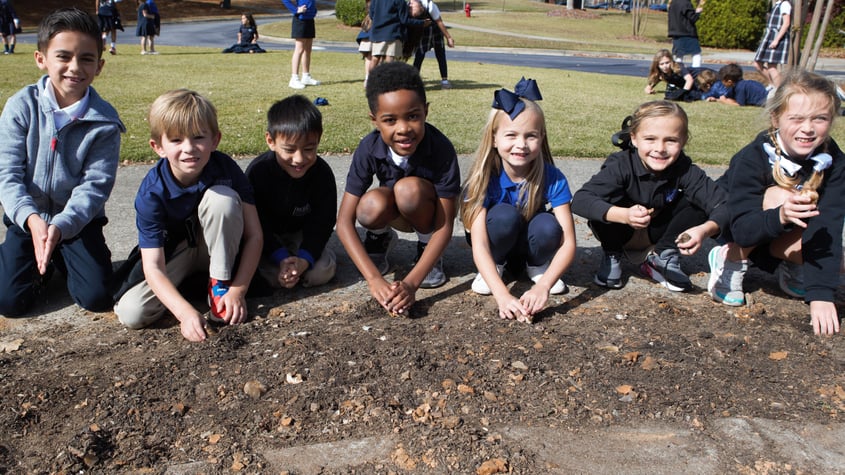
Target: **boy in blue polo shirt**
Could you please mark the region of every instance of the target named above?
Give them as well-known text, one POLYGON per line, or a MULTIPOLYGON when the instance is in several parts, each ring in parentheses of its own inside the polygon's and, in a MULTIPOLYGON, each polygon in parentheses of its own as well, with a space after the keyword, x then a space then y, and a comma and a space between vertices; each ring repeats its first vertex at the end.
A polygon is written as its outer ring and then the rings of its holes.
POLYGON ((442 254, 451 240, 457 200, 460 190, 460 174, 455 150, 448 138, 426 121, 428 106, 423 82, 415 68, 403 62, 391 62, 376 66, 370 74, 366 90, 371 119, 376 129, 362 139, 353 156, 337 220, 337 234, 350 257, 368 283, 372 295, 389 313, 404 314, 415 301, 415 293, 418 288, 433 288, 444 284, 446 280, 442 267, 442 254), (391 269, 386 256, 398 238, 393 228, 418 234, 417 261, 408 274, 400 281, 389 283, 381 276, 391 269), (355 225, 356 221, 367 229, 364 244, 360 241, 355 225), (379 186, 370 190, 374 175, 379 181, 379 186))
POLYGON ((149 116, 151 134, 150 145, 161 158, 142 181, 135 200, 142 273, 140 280, 136 269, 129 278, 128 288, 115 306, 115 312, 122 323, 130 328, 142 328, 159 319, 169 310, 179 322, 182 335, 190 341, 201 341, 206 338, 204 317, 184 297, 177 288, 190 274, 206 270, 210 276, 208 287, 211 319, 231 324, 243 323, 247 315, 245 296, 260 258, 263 240, 251 186, 238 164, 228 156, 215 150, 221 138, 214 106, 197 92, 181 89, 164 93, 154 101, 149 116))
POLYGON ((718 102, 731 105, 746 106, 756 106, 763 107, 766 103, 768 92, 763 84, 757 81, 748 79, 743 79, 743 72, 740 66, 734 63, 730 63, 722 67, 719 71, 718 75, 720 80, 729 91, 726 95, 718 98, 718 102))

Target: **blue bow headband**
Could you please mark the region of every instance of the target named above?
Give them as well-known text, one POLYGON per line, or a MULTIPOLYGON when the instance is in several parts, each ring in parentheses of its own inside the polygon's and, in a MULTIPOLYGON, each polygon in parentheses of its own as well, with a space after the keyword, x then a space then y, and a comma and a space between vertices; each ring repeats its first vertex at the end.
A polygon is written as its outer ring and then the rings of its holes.
POLYGON ((514 88, 514 93, 503 88, 494 92, 494 100, 492 106, 493 108, 502 110, 507 113, 512 120, 516 118, 524 109, 525 105, 520 99, 522 98, 534 101, 543 100, 535 79, 525 79, 523 76, 514 88))

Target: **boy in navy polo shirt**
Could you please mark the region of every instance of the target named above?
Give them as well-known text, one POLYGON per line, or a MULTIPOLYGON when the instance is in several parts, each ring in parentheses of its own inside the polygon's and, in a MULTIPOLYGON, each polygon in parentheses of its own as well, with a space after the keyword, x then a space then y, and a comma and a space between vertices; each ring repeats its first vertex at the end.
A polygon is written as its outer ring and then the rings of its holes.
POLYGON ((457 200, 460 190, 460 174, 455 150, 448 138, 426 121, 428 107, 423 83, 416 69, 402 61, 382 64, 373 69, 367 82, 366 93, 372 122, 376 129, 362 139, 353 156, 337 220, 337 233, 348 254, 367 281, 373 297, 390 313, 404 314, 414 302, 416 289, 438 287, 447 281, 442 269, 442 254, 451 240, 457 200), (397 236, 393 228, 418 234, 417 261, 402 281, 389 283, 381 276, 391 269, 386 255, 395 244, 397 236), (355 227, 356 219, 367 231, 362 245, 355 227), (368 191, 375 175, 379 181, 379 186, 368 191))
POLYGON ((190 274, 206 270, 210 277, 208 286, 210 311, 209 318, 231 324, 243 323, 247 315, 245 295, 260 258, 263 238, 251 187, 243 171, 230 157, 215 150, 221 138, 214 106, 197 92, 181 89, 164 93, 154 101, 149 116, 151 134, 150 145, 161 158, 142 181, 135 202, 142 272, 140 283, 132 282, 138 270, 132 272, 129 288, 115 306, 115 312, 123 324, 130 328, 142 328, 159 319, 168 309, 179 322, 182 335, 190 341, 201 341, 206 338, 204 317, 185 298, 177 288, 190 274))
POLYGON ((740 66, 734 63, 730 63, 722 67, 719 71, 718 75, 720 80, 728 90, 728 93, 717 100, 719 102, 731 105, 746 106, 756 106, 763 107, 766 103, 768 92, 763 84, 757 81, 748 79, 743 79, 743 72, 740 66))
POLYGON ((246 174, 254 190, 256 206, 264 235, 264 254, 258 273, 272 288, 291 288, 301 282, 305 288, 326 283, 335 275, 336 259, 334 252, 326 247, 336 221, 337 198, 335 177, 329 165, 316 154, 323 130, 321 113, 313 103, 302 95, 294 95, 277 102, 267 111, 268 125, 265 138, 270 150, 253 160, 247 169, 246 174))

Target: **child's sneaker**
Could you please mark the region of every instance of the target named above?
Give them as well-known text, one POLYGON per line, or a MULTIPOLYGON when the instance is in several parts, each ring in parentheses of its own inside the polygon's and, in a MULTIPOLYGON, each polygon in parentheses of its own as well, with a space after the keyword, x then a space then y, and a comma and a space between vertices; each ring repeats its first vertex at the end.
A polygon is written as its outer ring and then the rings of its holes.
MULTIPOLYGON (((478 272, 471 285, 471 289, 476 293, 482 295, 490 295, 493 293, 479 272, 478 272)), ((504 269, 504 264, 498 265, 497 263, 496 268, 497 272, 500 277, 503 275, 504 269)))
POLYGON ((708 292, 715 301, 731 306, 740 306, 745 304, 744 292, 742 287, 744 276, 747 270, 747 261, 731 261, 726 258, 728 246, 717 246, 712 248, 708 255, 708 259, 710 270, 710 276, 708 282, 708 292))
POLYGON ((805 294, 803 272, 803 265, 786 261, 782 261, 777 269, 778 281, 781 290, 788 295, 795 298, 804 298, 805 294))
POLYGON ((292 75, 290 80, 289 83, 289 87, 293 89, 303 89, 307 86, 300 81, 298 75, 292 75))
POLYGON ((397 233, 391 228, 386 232, 378 234, 368 230, 365 234, 364 247, 369 257, 382 275, 388 273, 390 269, 390 264, 388 260, 388 254, 395 245, 398 238, 397 233))
POLYGON ((109 50, 109 53, 112 55, 117 55, 115 46, 111 46, 109 50))
POLYGON ((452 85, 449 80, 445 79, 441 80, 441 89, 445 89, 444 90, 453 88, 452 87, 452 85))
POLYGON ((316 86, 321 84, 321 82, 313 78, 310 74, 311 73, 304 73, 300 81, 303 85, 308 86, 316 86))
MULTIPOLYGON (((436 288, 441 286, 445 283, 447 279, 443 270, 443 264, 442 257, 440 257, 420 284, 420 288, 436 288)), ((426 246, 427 245, 418 241, 417 246, 417 253, 414 263, 418 262, 426 246)))
POLYGON ((666 249, 659 254, 653 253, 649 255, 641 266, 641 272, 655 280, 670 291, 679 292, 692 289, 692 284, 689 278, 682 270, 680 266, 680 252, 676 249, 666 249))
POLYGON ((600 267, 594 278, 594 283, 601 286, 617 289, 622 287, 621 253, 609 252, 605 252, 600 267))
POLYGON ((231 281, 226 281, 210 278, 208 285, 208 303, 210 307, 209 318, 214 321, 223 322, 223 318, 225 315, 225 309, 221 312, 218 311, 218 305, 223 296, 228 292, 231 281))
MULTIPOLYGON (((537 283, 548 269, 549 263, 547 263, 537 266, 526 265, 526 271, 530 279, 535 283, 537 283)), ((557 279, 555 283, 551 287, 549 293, 555 295, 561 294, 566 292, 567 288, 566 284, 561 279, 557 279)))

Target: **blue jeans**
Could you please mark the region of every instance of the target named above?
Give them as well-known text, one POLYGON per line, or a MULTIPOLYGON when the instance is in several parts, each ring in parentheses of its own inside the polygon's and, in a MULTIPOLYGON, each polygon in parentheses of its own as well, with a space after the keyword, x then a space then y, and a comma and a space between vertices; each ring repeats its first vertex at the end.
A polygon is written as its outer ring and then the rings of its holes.
POLYGON ((507 261, 515 259, 524 260, 527 265, 538 266, 549 262, 560 247, 563 234, 563 230, 552 213, 544 212, 537 213, 527 224, 523 217, 515 206, 499 202, 487 211, 486 221, 487 231, 493 259, 496 264, 503 264, 507 261))
MULTIPOLYGON (((103 234, 103 229, 108 219, 104 217, 88 223, 76 237, 59 242, 53 253, 50 265, 66 274, 68 291, 74 302, 84 309, 97 312, 111 310, 113 305, 112 290, 112 270, 111 255, 103 234)), ((39 276, 36 265, 31 235, 4 216, 4 223, 7 227, 5 240, 0 246, 0 314, 9 317, 23 316, 30 308, 37 295, 38 288, 35 283, 39 276)))

